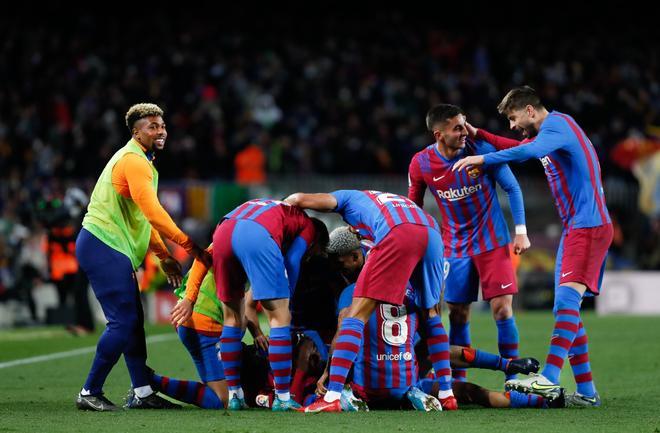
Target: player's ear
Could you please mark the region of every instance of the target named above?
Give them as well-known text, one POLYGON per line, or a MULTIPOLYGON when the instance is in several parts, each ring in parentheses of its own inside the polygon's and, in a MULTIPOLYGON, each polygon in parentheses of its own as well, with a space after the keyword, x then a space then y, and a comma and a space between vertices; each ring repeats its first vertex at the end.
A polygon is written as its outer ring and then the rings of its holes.
POLYGON ((535 113, 535 110, 533 106, 531 105, 527 105, 526 107, 526 111, 529 117, 533 117, 535 113))

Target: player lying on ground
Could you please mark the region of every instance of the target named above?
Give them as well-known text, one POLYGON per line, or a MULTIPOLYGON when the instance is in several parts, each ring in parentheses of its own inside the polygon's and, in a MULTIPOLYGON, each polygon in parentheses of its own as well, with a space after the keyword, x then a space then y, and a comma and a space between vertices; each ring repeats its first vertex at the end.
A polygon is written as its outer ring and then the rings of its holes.
MULTIPOLYGON (((374 313, 365 327, 365 340, 353 369, 353 388, 356 394, 372 405, 382 408, 400 408, 403 401, 407 400, 418 410, 438 410, 440 406, 435 398, 428 394, 437 394, 437 389, 432 388, 433 381, 427 379, 419 381, 418 362, 414 347, 417 339, 418 310, 414 303, 413 293, 409 285, 404 304, 400 306, 381 304, 374 313)), ((508 374, 538 372, 538 361, 528 358, 512 360, 471 348, 451 346, 451 367, 471 367, 502 370, 508 374)), ((490 391, 473 384, 461 384, 456 382, 454 386, 460 391, 461 398, 467 403, 475 402, 490 407, 557 407, 563 404, 561 398, 551 401, 517 392, 501 393, 490 391)), ((347 275, 357 276, 364 263, 370 245, 360 242, 356 234, 344 226, 331 232, 328 250, 329 254, 341 263, 347 275)), ((342 292, 338 304, 340 323, 347 312, 353 295, 354 285, 350 285, 342 292)), ((356 405, 342 395, 342 410, 356 410, 356 405)), ((325 393, 324 381, 327 377, 327 371, 318 383, 319 394, 325 393)))
POLYGON ((365 325, 378 305, 384 303, 399 305, 403 303, 407 284, 411 282, 415 291, 415 300, 421 310, 421 320, 426 324, 430 357, 433 363, 436 380, 440 382, 438 396, 446 410, 457 410, 457 404, 451 389, 451 375, 448 338, 442 324, 438 305, 442 286, 442 242, 437 222, 429 215, 408 199, 399 195, 375 191, 342 190, 327 194, 309 194, 297 193, 288 197, 285 201, 303 208, 321 211, 333 211, 341 214, 345 221, 375 243, 368 262, 358 277, 354 297, 347 317, 342 320, 336 345, 342 349, 334 351, 331 363, 328 391, 323 398, 306 408, 307 411, 341 411, 340 398, 349 371, 357 356, 363 337, 365 325))

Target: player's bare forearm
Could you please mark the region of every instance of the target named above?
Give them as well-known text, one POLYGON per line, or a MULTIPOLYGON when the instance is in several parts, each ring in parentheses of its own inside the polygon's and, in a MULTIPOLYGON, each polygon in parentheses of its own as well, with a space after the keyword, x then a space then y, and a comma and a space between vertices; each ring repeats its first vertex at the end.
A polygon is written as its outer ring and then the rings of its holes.
POLYGON ((257 302, 253 298, 252 290, 250 290, 246 293, 245 304, 245 318, 248 330, 253 337, 255 345, 260 349, 264 351, 268 351, 268 340, 261 329, 257 312, 257 302))
POLYGON ((337 206, 337 201, 333 195, 326 193, 302 193, 295 193, 286 198, 284 201, 292 205, 305 209, 309 209, 324 212, 333 211, 337 206))
POLYGON ((250 308, 246 307, 245 313, 245 317, 248 330, 253 337, 255 339, 259 337, 264 336, 263 332, 260 327, 258 316, 255 308, 250 308))

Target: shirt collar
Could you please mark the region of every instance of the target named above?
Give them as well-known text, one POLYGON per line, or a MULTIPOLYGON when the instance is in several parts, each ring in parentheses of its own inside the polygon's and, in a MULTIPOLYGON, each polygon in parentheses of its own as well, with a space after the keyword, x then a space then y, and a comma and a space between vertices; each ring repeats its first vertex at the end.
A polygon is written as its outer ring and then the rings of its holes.
POLYGON ((142 144, 133 138, 130 139, 142 150, 149 161, 153 161, 155 158, 155 153, 153 149, 148 151, 146 149, 142 144))

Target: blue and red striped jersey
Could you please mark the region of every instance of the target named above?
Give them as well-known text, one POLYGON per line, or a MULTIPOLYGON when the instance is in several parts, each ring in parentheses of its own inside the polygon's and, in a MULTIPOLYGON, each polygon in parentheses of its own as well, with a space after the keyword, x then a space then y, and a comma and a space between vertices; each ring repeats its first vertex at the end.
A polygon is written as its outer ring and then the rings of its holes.
POLYGON ((286 249, 299 236, 305 240, 308 246, 311 244, 315 236, 315 232, 313 224, 311 220, 304 211, 299 208, 282 201, 267 199, 253 199, 239 206, 224 216, 225 219, 248 220, 252 220, 262 225, 270 234, 281 249, 286 249))
MULTIPOLYGON (((364 339, 354 366, 353 380, 356 385, 370 390, 407 388, 414 385, 418 379, 418 367, 414 349, 415 339, 419 321, 416 309, 412 287, 408 285, 404 305, 398 306, 387 304, 379 304, 364 328, 364 339)), ((344 289, 338 302, 338 310, 350 307, 355 284, 344 289)))
POLYGON ((364 237, 377 243, 385 237, 392 228, 400 224, 409 223, 427 226, 439 230, 439 227, 435 219, 406 197, 391 193, 376 191, 340 190, 331 193, 339 203, 334 211, 342 215, 344 221, 356 229, 364 237))
POLYGON ((543 122, 537 135, 534 139, 515 147, 485 155, 484 166, 514 161, 519 162, 538 157, 543 165, 564 228, 584 228, 600 226, 611 222, 605 200, 598 157, 594 147, 584 132, 571 116, 552 110, 543 122))
POLYGON ((513 174, 506 164, 489 169, 473 168, 468 171, 453 172, 452 167, 456 161, 466 156, 494 151, 494 147, 484 141, 479 140, 474 142, 469 141, 459 154, 450 160, 445 158, 438 149, 436 144, 431 144, 414 156, 409 167, 409 198, 422 207, 425 190, 427 186, 435 198, 441 214, 441 231, 443 239, 445 257, 464 257, 476 255, 508 244, 510 240, 509 231, 496 195, 496 182, 507 192, 515 225, 525 224, 525 219, 522 192, 513 174))

